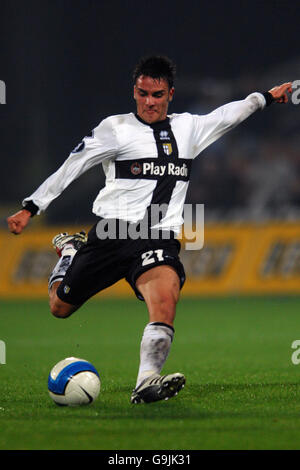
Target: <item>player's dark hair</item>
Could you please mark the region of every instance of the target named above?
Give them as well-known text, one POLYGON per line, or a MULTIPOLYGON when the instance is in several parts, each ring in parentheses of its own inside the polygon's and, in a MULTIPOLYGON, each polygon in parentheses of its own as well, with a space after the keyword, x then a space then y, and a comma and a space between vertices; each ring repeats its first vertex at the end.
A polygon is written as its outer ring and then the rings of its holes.
POLYGON ((152 56, 142 57, 135 67, 133 74, 134 85, 137 79, 142 75, 148 76, 154 79, 164 79, 168 82, 169 88, 173 87, 176 74, 176 66, 174 62, 166 56, 161 56, 156 55, 152 56))

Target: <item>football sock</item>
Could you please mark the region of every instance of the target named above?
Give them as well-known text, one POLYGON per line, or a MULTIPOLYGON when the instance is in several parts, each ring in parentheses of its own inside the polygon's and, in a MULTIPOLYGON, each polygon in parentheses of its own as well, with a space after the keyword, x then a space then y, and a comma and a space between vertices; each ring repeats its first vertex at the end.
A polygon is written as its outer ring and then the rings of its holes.
POLYGON ((62 255, 61 257, 55 266, 51 274, 50 275, 48 282, 48 291, 50 291, 52 286, 54 282, 62 281, 65 275, 67 270, 71 264, 74 257, 77 251, 71 244, 66 244, 62 251, 62 255))
POLYGON ((164 323, 158 322, 153 322, 148 324, 147 324, 144 330, 140 348, 140 362, 136 386, 138 386, 143 379, 155 373, 159 374, 168 356, 173 338, 174 334, 174 329, 170 326, 164 323))

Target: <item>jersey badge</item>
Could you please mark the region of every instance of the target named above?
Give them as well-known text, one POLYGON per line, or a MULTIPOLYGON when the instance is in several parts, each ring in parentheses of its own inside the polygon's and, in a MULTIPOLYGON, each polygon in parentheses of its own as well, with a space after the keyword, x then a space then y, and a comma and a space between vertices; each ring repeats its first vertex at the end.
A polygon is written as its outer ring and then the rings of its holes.
POLYGON ((163 150, 165 154, 169 156, 170 154, 171 156, 173 149, 172 151, 172 147, 171 143, 164 143, 162 144, 163 146, 163 150))
POLYGON ((141 173, 142 171, 142 167, 140 163, 136 162, 132 164, 130 168, 131 172, 133 175, 137 175, 141 173))

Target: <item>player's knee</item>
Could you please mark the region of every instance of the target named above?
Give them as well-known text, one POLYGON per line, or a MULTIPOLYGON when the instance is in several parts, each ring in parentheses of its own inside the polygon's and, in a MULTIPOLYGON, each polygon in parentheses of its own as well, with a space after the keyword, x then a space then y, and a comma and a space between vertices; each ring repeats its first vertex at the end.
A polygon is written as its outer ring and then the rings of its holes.
POLYGON ((63 305, 61 305, 57 303, 50 303, 50 310, 53 316, 57 317, 58 318, 66 318, 71 315, 72 311, 70 308, 63 305))

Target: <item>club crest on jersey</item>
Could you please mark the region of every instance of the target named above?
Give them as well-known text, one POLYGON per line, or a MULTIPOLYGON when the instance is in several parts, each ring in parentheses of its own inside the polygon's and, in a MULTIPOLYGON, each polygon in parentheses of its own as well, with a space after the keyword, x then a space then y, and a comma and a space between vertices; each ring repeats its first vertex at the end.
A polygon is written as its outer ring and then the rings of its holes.
POLYGON ((171 156, 173 149, 172 151, 172 147, 171 143, 164 143, 162 144, 163 146, 163 150, 165 154, 169 156, 170 154, 171 156))
POLYGON ((140 163, 136 162, 132 164, 130 168, 131 172, 133 175, 137 175, 141 173, 142 171, 142 167, 140 163))

